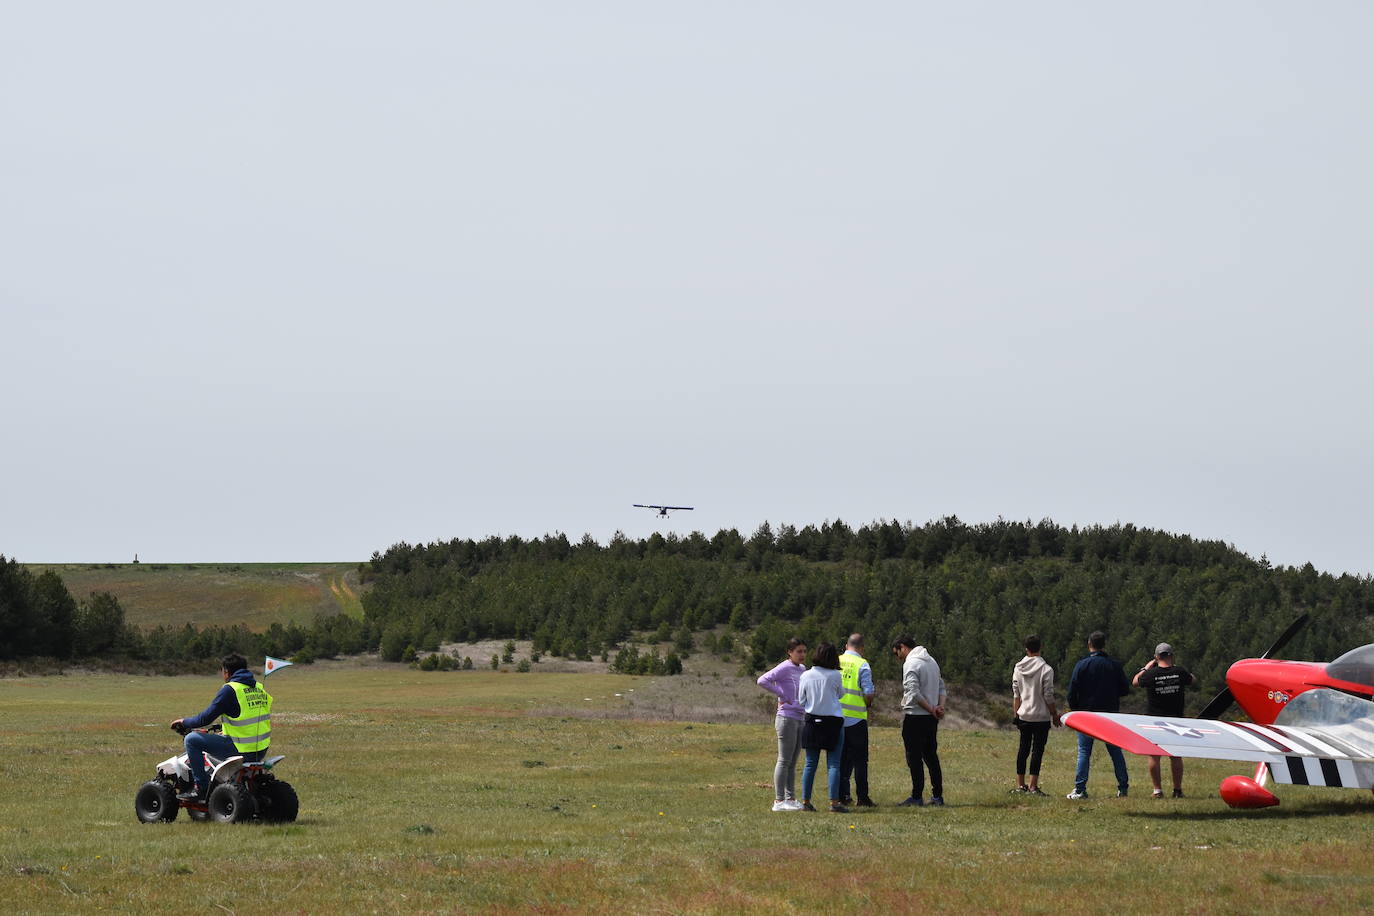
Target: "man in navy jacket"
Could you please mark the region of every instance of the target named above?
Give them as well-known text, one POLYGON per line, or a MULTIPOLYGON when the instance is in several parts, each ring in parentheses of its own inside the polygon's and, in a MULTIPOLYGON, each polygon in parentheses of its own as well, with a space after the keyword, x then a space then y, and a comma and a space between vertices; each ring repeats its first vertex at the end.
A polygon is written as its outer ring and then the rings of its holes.
MULTIPOLYGON (((1120 663, 1105 653, 1106 634, 1095 630, 1088 638, 1089 656, 1080 660, 1073 669, 1068 690, 1068 702, 1071 709, 1104 712, 1120 712, 1120 698, 1129 692, 1130 685, 1120 663)), ((1088 798, 1086 790, 1094 739, 1081 731, 1078 735, 1078 752, 1074 791, 1068 795, 1069 800, 1088 798)), ((1105 744, 1115 771, 1118 788, 1117 797, 1127 796, 1129 778, 1123 752, 1120 748, 1110 744, 1105 744)))
POLYGON ((222 657, 220 673, 224 683, 206 709, 198 714, 173 720, 171 724, 174 729, 180 726, 186 729, 184 743, 190 769, 196 785, 196 797, 203 802, 208 796, 208 777, 205 770, 203 752, 222 760, 239 754, 233 741, 228 736, 196 730, 210 726, 220 716, 235 718, 240 715, 240 705, 235 691, 228 683, 232 681, 254 687, 256 681, 244 657, 236 652, 222 657))

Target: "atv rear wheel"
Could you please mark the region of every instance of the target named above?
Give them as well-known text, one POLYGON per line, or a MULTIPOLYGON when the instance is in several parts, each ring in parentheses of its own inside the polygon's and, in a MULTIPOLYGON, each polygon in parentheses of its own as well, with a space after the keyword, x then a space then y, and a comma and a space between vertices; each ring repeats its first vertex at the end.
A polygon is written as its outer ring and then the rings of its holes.
POLYGON ((262 790, 259 794, 260 805, 259 814, 262 819, 269 822, 291 822, 297 819, 299 805, 298 798, 294 789, 290 784, 284 781, 273 779, 262 790))
POLYGON ((179 804, 174 789, 164 781, 155 779, 143 784, 136 793, 135 802, 135 811, 139 820, 144 823, 169 822, 176 819, 179 809, 179 804))
POLYGON ((208 802, 209 819, 219 823, 239 823, 252 819, 256 813, 256 805, 253 798, 244 786, 231 783, 222 783, 214 788, 209 795, 208 802))

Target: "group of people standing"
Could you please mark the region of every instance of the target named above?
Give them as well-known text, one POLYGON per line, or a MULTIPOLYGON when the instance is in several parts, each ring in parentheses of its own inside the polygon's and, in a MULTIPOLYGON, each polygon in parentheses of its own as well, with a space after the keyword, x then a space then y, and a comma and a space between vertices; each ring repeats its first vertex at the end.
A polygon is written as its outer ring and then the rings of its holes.
MULTIPOLYGON (((1157 644, 1153 658, 1128 681, 1122 663, 1106 654, 1106 634, 1095 630, 1087 639, 1088 656, 1078 661, 1071 675, 1067 696, 1070 709, 1115 713, 1120 711, 1120 700, 1135 686, 1145 689, 1148 715, 1180 718, 1184 712, 1185 688, 1197 682, 1196 676, 1174 662, 1174 649, 1167 643, 1157 644)), ((1061 721, 1053 700, 1053 670, 1040 657, 1040 637, 1032 635, 1025 640, 1026 657, 1016 664, 1013 675, 1013 718, 1021 732, 1021 747, 1017 759, 1017 784, 1013 791, 1044 795, 1037 787, 1041 758, 1050 725, 1058 727, 1061 721), (1030 756, 1030 783, 1026 783, 1026 756, 1030 756), (1025 697, 1033 695, 1033 702, 1027 708, 1025 697)), ((1066 797, 1072 800, 1085 799, 1095 738, 1079 732, 1074 788, 1066 797)), ((1121 748, 1105 743, 1117 783, 1117 797, 1126 797, 1129 789, 1129 774, 1121 748)), ((1163 798, 1159 756, 1151 756, 1148 767, 1154 798, 1163 798)), ((1182 797, 1183 759, 1171 756, 1172 795, 1176 798, 1182 797)))
MULTIPOLYGON (((829 811, 843 814, 853 807, 876 807, 868 791, 868 721, 876 692, 871 667, 863 655, 865 639, 856 632, 848 638, 843 654, 833 644, 821 642, 811 654, 811 668, 804 667, 808 646, 799 638, 790 639, 784 660, 758 678, 758 685, 777 697, 776 732, 779 752, 774 772, 774 811, 817 811, 811 800, 821 754, 825 750, 829 811), (796 761, 804 753, 800 800, 795 787, 796 761)), ((908 635, 895 640, 891 650, 902 665, 902 737, 912 792, 899 806, 943 805, 943 775, 938 752, 938 727, 945 714, 946 691, 938 663, 908 635), (932 794, 924 796, 927 770, 932 794)), ((1089 654, 1075 665, 1067 691, 1070 709, 1117 713, 1132 685, 1146 690, 1148 715, 1182 716, 1186 689, 1198 678, 1174 662, 1172 646, 1160 642, 1152 659, 1129 681, 1120 662, 1105 653, 1106 635, 1096 630, 1087 639, 1089 654)), ((1050 728, 1061 727, 1061 716, 1055 700, 1054 670, 1041 655, 1041 637, 1032 634, 1024 640, 1025 655, 1012 669, 1013 721, 1020 733, 1013 793, 1046 796, 1038 782, 1050 728)), ((1085 799, 1094 739, 1079 732, 1077 762, 1071 799, 1085 799)), ((1118 798, 1128 795, 1129 776, 1121 748, 1106 745, 1115 771, 1118 798)), ((1151 756, 1148 770, 1155 798, 1163 798, 1160 758, 1151 756)), ((1171 758, 1173 797, 1182 797, 1182 759, 1171 758)))
MULTIPOLYGON (((869 794, 868 765, 868 720, 876 692, 871 666, 863 656, 864 638, 856 633, 849 636, 843 654, 832 644, 822 642, 811 655, 812 668, 805 668, 806 644, 798 638, 789 640, 786 659, 758 678, 758 685, 778 697, 775 726, 778 742, 778 757, 774 772, 775 799, 772 811, 817 810, 810 800, 822 750, 826 753, 827 785, 830 812, 845 813, 853 807, 876 807, 869 794), (795 791, 796 760, 805 751, 800 800, 795 791)), ((892 652, 903 663, 903 741, 912 783, 911 794, 901 806, 943 805, 943 779, 938 753, 937 728, 945 713, 945 686, 935 659, 911 637, 903 636, 893 643, 892 652), (923 796, 928 768, 932 793, 928 801, 923 796)))

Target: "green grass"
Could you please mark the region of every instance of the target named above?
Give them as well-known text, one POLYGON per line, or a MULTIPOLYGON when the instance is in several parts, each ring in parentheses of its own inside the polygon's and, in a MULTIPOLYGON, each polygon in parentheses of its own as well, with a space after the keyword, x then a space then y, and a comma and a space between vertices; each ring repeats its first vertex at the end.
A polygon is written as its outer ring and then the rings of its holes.
MULTIPOLYGON (((422 673, 404 668, 325 663, 287 669, 267 681, 277 700, 275 750, 288 755, 279 772, 300 792, 302 816, 293 825, 138 824, 131 808, 135 790, 178 745, 165 722, 203 707, 216 687, 215 678, 90 675, 0 680, 0 895, 10 913, 206 910, 355 913, 541 909, 631 912, 901 912, 905 911, 1120 912, 1352 912, 1374 908, 1374 858, 1368 850, 1374 800, 1370 793, 1281 787, 1281 808, 1233 813, 1214 794, 1235 764, 1189 762, 1187 800, 1149 800, 1142 759, 1130 758, 1138 797, 1084 802, 1009 797, 1016 736, 1011 731, 945 731, 941 736, 948 808, 910 810, 891 807, 909 788, 897 729, 874 729, 872 757, 876 811, 844 815, 770 813, 773 740, 770 725, 613 720, 648 682, 606 674, 422 673)), ((1043 779, 1048 791, 1066 792, 1073 765, 1072 733, 1053 733, 1043 779)), ((1106 794, 1111 770, 1103 755, 1089 788, 1106 794)))
POLYGON ((73 596, 80 601, 93 592, 110 592, 118 598, 129 623, 142 628, 189 623, 197 627, 242 624, 260 632, 275 622, 309 623, 317 613, 362 615, 357 563, 248 564, 139 564, 27 564, 35 574, 51 568, 59 574, 73 596))

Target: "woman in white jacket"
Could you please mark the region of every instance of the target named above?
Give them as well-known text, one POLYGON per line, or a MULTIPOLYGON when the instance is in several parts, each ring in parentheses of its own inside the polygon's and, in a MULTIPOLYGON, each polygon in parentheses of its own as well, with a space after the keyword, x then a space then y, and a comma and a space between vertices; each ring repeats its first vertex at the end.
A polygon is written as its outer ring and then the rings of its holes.
POLYGON ((840 803, 840 784, 843 743, 843 712, 840 702, 844 693, 837 649, 831 643, 820 643, 812 657, 813 667, 801 675, 797 698, 805 713, 801 743, 806 755, 803 773, 803 810, 816 811, 810 800, 821 749, 827 751, 828 793, 831 812, 845 813, 849 810, 840 803))
POLYGON ((1039 796, 1047 795, 1039 787, 1039 775, 1044 751, 1051 726, 1059 728, 1061 721, 1054 699, 1054 670, 1040 655, 1041 641, 1038 635, 1029 635, 1023 643, 1027 654, 1013 668, 1012 686, 1014 722, 1020 731, 1020 739, 1016 762, 1016 787, 1011 791, 1039 796), (1029 761, 1029 785, 1026 779, 1028 757, 1029 761))

